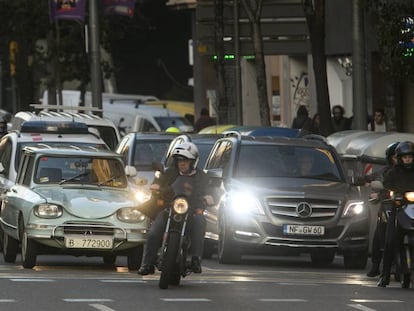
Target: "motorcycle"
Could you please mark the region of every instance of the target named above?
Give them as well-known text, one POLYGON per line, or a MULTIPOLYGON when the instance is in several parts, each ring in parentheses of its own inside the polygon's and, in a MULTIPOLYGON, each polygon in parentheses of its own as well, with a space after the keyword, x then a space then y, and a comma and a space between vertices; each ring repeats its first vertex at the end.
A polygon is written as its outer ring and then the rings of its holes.
POLYGON ((181 278, 185 277, 192 272, 191 267, 191 263, 188 257, 191 240, 189 233, 191 227, 192 221, 193 210, 189 202, 189 197, 191 190, 189 186, 188 176, 178 176, 173 185, 174 194, 172 202, 168 210, 167 220, 160 254, 158 267, 161 272, 159 283, 159 289, 167 289, 169 285, 179 285, 181 278))
MULTIPOLYGON (((141 211, 153 220, 160 213, 165 213, 165 217, 167 218, 160 251, 157 262, 157 266, 161 273, 159 281, 159 289, 167 289, 169 285, 179 285, 181 280, 192 272, 191 265, 191 261, 188 255, 191 244, 190 230, 191 228, 194 210, 190 203, 192 177, 182 175, 178 175, 171 187, 168 191, 153 191, 151 200, 140 207, 141 211)), ((155 179, 159 178, 164 172, 158 165, 156 170, 155 179)))
MULTIPOLYGON (((401 284, 402 288, 409 288, 411 283, 414 284, 414 192, 397 193, 390 191, 390 200, 392 203, 392 209, 384 209, 384 217, 386 217, 386 221, 395 221, 395 228, 397 236, 396 241, 399 241, 400 245, 396 245, 397 253, 397 258, 399 258, 399 270, 401 277, 401 284)), ((382 183, 377 181, 374 187, 377 188, 382 188, 382 183)))

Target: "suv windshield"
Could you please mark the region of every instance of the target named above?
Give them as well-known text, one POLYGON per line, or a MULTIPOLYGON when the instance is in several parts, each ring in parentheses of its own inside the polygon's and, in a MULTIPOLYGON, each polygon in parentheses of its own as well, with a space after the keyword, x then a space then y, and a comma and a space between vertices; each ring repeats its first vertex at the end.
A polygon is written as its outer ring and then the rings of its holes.
POLYGON ((102 185, 119 188, 123 188, 126 187, 127 182, 122 163, 116 159, 106 158, 80 157, 65 157, 43 156, 39 158, 35 174, 34 181, 39 184, 58 183, 76 183, 102 185))
POLYGON ((341 176, 334 158, 330 151, 326 149, 293 146, 259 145, 246 145, 241 147, 239 157, 238 165, 235 173, 235 177, 281 177, 304 178, 309 178, 336 181, 342 180, 341 176), (251 160, 259 157, 259 161, 251 160))
POLYGON ((152 171, 153 170, 152 166, 152 162, 161 162, 164 155, 169 145, 169 141, 141 141, 136 143, 134 154, 133 164, 137 170, 148 170, 152 171))

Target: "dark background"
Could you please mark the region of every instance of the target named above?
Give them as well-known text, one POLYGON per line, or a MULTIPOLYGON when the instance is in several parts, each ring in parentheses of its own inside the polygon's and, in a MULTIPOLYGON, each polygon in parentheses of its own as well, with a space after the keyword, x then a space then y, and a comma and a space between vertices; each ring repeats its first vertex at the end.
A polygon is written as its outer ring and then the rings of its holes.
POLYGON ((150 95, 156 96, 162 99, 193 101, 193 88, 187 85, 188 79, 193 76, 192 68, 189 64, 188 49, 188 41, 191 37, 191 12, 187 10, 173 10, 165 5, 166 0, 149 0, 145 1, 137 1, 135 16, 129 23, 134 24, 125 33, 122 38, 112 43, 113 59, 118 93, 150 95))

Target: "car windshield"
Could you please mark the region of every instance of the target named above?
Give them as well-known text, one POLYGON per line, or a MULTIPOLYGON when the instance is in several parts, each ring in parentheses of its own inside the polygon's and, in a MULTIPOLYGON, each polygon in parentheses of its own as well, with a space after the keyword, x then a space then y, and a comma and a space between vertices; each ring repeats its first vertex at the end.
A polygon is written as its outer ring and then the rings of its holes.
POLYGON ((135 146, 133 164, 137 170, 153 170, 152 166, 152 162, 161 162, 164 155, 168 148, 170 141, 166 140, 167 141, 138 141, 135 146))
POLYGON ((34 182, 40 184, 58 183, 61 184, 75 183, 101 185, 118 188, 126 188, 127 182, 122 162, 116 159, 108 158, 82 157, 74 157, 42 156, 38 160, 34 177, 34 182))
POLYGON ((235 174, 236 177, 279 177, 308 178, 335 181, 340 181, 342 178, 335 159, 330 151, 326 149, 293 146, 267 145, 253 145, 249 146, 243 146, 240 150, 239 159, 235 174), (257 161, 251 159, 259 159, 257 161))

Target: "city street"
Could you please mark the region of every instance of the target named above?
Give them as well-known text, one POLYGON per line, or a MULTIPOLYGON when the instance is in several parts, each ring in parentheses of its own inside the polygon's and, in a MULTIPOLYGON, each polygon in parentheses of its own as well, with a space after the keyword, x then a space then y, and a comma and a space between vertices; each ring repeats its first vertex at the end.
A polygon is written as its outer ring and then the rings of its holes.
POLYGON ((337 256, 333 265, 328 268, 316 268, 312 266, 308 257, 249 258, 240 265, 220 265, 215 258, 203 261, 203 273, 199 275, 190 275, 182 281, 180 286, 171 287, 167 290, 159 290, 158 285, 159 272, 152 276, 141 277, 134 272, 128 272, 125 258, 119 257, 114 267, 105 266, 100 258, 94 258, 63 256, 39 256, 38 265, 32 270, 23 269, 19 264, 7 264, 0 260, 0 307, 1 311, 40 310, 78 310, 124 311, 133 310, 273 310, 379 310, 412 310, 414 299, 413 289, 401 289, 398 283, 394 282, 387 288, 377 288, 376 283, 377 279, 365 277, 366 270, 356 270, 346 271, 343 267, 342 257, 337 256))

